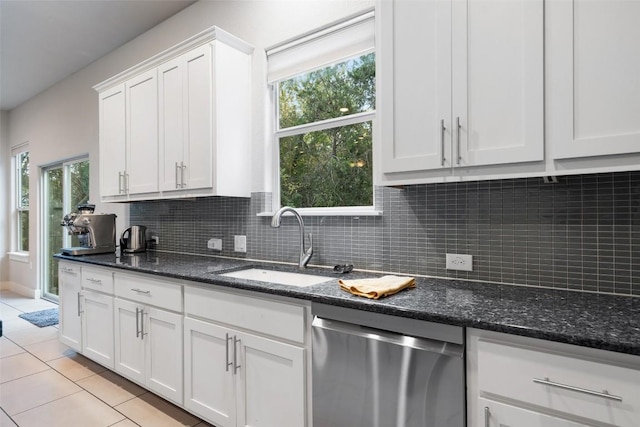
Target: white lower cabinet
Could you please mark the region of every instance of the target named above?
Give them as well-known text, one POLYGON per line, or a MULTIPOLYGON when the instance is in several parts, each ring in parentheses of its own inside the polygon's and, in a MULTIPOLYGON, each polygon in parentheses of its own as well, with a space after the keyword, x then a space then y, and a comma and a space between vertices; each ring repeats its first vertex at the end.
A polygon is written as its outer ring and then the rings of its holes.
POLYGON ((640 419, 640 397, 638 386, 640 382, 640 357, 542 340, 471 329, 467 330, 467 378, 468 426, 478 427, 511 426, 525 427, 586 426, 600 426, 637 427, 640 419))
POLYGON ((220 427, 251 426, 264 426, 297 427, 305 425, 305 391, 304 366, 305 350, 299 347, 203 321, 185 318, 185 407, 220 427))
POLYGON ((178 404, 182 404, 182 315, 159 309, 142 304, 115 298, 115 320, 114 324, 115 342, 115 371, 143 385, 160 395, 178 404))
POLYGON ((308 352, 304 335, 298 335, 293 331, 304 326, 304 308, 300 306, 228 293, 188 287, 185 291, 185 312, 184 327, 185 349, 185 407, 195 414, 220 427, 250 426, 255 427, 301 427, 308 424, 308 395, 307 384, 308 352), (282 336, 272 327, 276 322, 281 324, 284 336, 300 337, 291 342, 282 336), (224 300, 228 310, 204 310, 224 300), (203 319, 192 319, 189 315, 207 317, 203 319), (289 319, 287 324, 280 323, 285 317, 289 319))
POLYGON ((81 291, 82 309, 81 308, 82 325, 82 354, 91 359, 111 369, 114 369, 114 335, 113 322, 114 318, 113 313, 113 296, 103 294, 86 290, 81 291))
POLYGON ((77 351, 82 351, 82 331, 80 299, 81 285, 81 271, 80 266, 71 263, 59 262, 59 300, 60 304, 59 323, 59 341, 77 351))

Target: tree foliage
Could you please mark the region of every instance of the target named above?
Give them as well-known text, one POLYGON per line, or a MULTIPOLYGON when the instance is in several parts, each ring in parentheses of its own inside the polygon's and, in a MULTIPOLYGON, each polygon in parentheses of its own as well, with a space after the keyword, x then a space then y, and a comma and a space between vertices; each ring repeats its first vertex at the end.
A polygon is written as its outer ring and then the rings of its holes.
MULTIPOLYGON (((280 168, 281 204, 296 207, 368 206, 373 204, 372 155, 372 121, 342 126, 280 138, 280 168)), ((312 123, 375 109, 375 58, 373 53, 329 67, 314 71, 280 83, 279 89, 279 123, 281 129, 312 123)))

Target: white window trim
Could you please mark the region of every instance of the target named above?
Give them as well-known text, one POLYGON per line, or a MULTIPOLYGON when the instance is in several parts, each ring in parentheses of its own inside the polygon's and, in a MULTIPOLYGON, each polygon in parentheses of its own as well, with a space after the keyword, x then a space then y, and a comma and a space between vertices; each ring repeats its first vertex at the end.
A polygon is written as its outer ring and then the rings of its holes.
MULTIPOLYGON (((11 148, 12 175, 11 179, 12 183, 11 207, 12 209, 11 230, 11 245, 12 251, 8 252, 10 261, 29 262, 29 257, 30 251, 23 250, 19 247, 21 239, 20 216, 20 212, 30 212, 30 207, 24 208, 19 201, 21 194, 21 183, 20 166, 18 162, 18 157, 24 153, 29 152, 29 143, 25 142, 12 147, 11 148)), ((31 220, 31 212, 29 216, 31 220)))

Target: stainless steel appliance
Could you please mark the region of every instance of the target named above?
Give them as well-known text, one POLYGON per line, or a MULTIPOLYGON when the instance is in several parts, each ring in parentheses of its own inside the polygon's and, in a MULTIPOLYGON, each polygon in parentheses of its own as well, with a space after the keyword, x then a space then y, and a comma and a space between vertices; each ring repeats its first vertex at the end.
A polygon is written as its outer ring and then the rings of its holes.
POLYGON ((121 253, 135 253, 142 252, 146 251, 146 227, 144 226, 135 225, 128 228, 124 230, 121 236, 120 241, 121 253))
POLYGON ((61 249, 62 254, 75 256, 115 252, 116 218, 116 214, 94 214, 95 205, 89 204, 82 204, 77 206, 78 211, 65 215, 61 224, 67 229, 69 234, 78 237, 78 242, 79 246, 61 249))
POLYGON ((465 427, 464 336, 464 329, 459 327, 319 304, 313 304, 312 309, 314 316, 312 327, 313 344, 313 426, 318 427, 465 427))

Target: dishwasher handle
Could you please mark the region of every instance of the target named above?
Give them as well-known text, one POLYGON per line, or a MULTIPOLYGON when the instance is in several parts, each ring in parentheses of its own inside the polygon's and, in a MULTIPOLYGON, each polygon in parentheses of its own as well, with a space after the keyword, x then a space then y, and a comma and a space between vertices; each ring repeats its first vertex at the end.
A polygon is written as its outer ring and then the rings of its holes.
POLYGON ((312 327, 378 341, 386 343, 430 352, 455 357, 462 358, 464 354, 464 345, 437 340, 419 337, 415 337, 404 335, 382 330, 344 322, 315 316, 312 323, 312 327))

